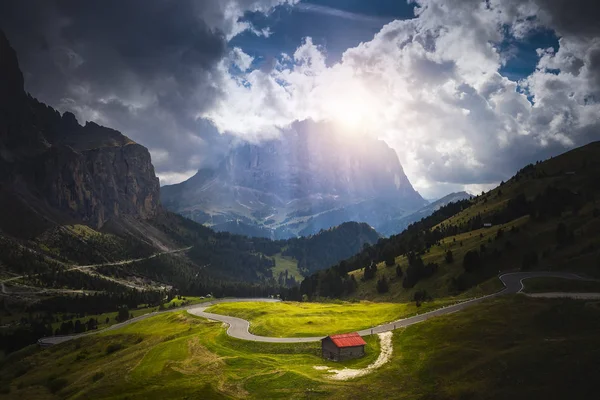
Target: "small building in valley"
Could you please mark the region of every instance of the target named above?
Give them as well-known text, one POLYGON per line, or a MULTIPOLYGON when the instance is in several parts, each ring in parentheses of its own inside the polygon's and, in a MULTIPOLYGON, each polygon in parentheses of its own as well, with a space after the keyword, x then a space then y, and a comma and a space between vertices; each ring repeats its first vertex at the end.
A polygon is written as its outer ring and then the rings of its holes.
POLYGON ((358 333, 354 332, 350 333, 327 336, 321 340, 322 346, 322 357, 334 361, 342 361, 350 359, 357 358, 364 356, 366 343, 358 333))

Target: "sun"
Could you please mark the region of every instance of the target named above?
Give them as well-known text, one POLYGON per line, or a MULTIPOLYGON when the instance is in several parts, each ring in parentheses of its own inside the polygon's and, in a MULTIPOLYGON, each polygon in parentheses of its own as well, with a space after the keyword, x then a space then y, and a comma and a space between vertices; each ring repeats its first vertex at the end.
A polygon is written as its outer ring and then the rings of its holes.
POLYGON ((347 100, 341 100, 332 105, 330 110, 332 119, 336 122, 348 128, 358 128, 366 121, 367 112, 359 102, 346 99, 347 100))
POLYGON ((352 86, 333 91, 328 98, 325 105, 325 113, 328 118, 350 132, 368 129, 375 121, 377 117, 377 111, 374 98, 370 92, 359 85, 352 86))

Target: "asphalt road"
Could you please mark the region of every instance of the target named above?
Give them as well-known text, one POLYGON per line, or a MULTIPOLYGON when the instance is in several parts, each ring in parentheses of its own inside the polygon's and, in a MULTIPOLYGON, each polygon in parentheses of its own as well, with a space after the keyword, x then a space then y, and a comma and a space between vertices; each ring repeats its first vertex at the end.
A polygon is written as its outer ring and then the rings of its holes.
MULTIPOLYGON (((503 295, 520 293, 523 289, 522 281, 529 278, 552 277, 576 280, 593 280, 570 273, 558 272, 530 271, 532 272, 517 272, 504 274, 499 277, 506 288, 496 293, 472 299, 425 313, 359 331, 358 333, 363 336, 385 332, 419 323, 433 317, 454 313, 481 302, 487 299, 503 295)), ((215 304, 229 302, 245 302, 249 301, 260 302, 275 302, 280 300, 274 299, 258 298, 256 299, 222 299, 186 307, 187 311, 193 315, 223 322, 229 325, 227 334, 232 337, 245 340, 275 343, 299 343, 320 341, 323 337, 283 338, 259 336, 249 333, 249 322, 240 318, 204 312, 207 308, 215 304)), ((60 343, 76 338, 119 328, 161 313, 183 310, 179 308, 174 310, 167 310, 160 312, 155 312, 134 318, 125 322, 117 324, 103 330, 76 335, 47 337, 41 339, 37 342, 44 347, 60 343)), ((577 298, 576 293, 569 297, 577 298)))

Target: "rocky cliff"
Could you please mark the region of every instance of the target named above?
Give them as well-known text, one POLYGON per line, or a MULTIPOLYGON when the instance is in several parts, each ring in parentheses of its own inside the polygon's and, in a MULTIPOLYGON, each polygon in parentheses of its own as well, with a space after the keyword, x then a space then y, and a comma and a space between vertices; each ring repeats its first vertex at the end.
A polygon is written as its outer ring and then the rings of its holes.
POLYGON ((159 182, 155 174, 148 150, 117 131, 89 122, 82 127, 71 113, 61 114, 24 93, 23 79, 14 50, 10 46, 4 34, 0 31, 0 189, 2 197, 11 196, 27 203, 28 209, 52 208, 64 215, 74 219, 83 221, 95 228, 101 228, 109 219, 130 216, 146 219, 155 215, 159 208, 159 182))
POLYGON ((331 125, 303 122, 295 125, 278 139, 259 144, 243 144, 233 149, 217 168, 202 170, 182 184, 162 187, 161 194, 164 207, 220 230, 236 233, 281 238, 312 234, 347 221, 365 222, 376 228, 391 219, 419 208, 426 203, 413 188, 405 174, 395 152, 383 142, 370 137, 347 136, 331 125))

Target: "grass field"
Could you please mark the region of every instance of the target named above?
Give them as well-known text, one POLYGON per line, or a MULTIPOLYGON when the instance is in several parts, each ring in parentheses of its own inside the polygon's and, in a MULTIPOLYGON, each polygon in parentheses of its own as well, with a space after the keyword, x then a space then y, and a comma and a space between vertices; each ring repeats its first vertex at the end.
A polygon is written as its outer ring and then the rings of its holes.
POLYGON ((442 300, 423 303, 421 307, 417 307, 414 303, 377 303, 367 302, 309 303, 286 302, 270 303, 247 302, 233 303, 223 303, 212 306, 206 310, 207 312, 238 317, 250 321, 250 332, 257 335, 279 337, 299 337, 322 336, 360 330, 441 307, 451 302, 442 300))
POLYGON ((297 261, 291 257, 287 257, 283 256, 280 253, 273 256, 275 262, 275 266, 272 270, 274 276, 276 280, 281 272, 285 273, 286 269, 288 271, 289 275, 295 278, 297 282, 302 282, 303 277, 297 267, 297 261))
MULTIPOLYGON (((119 323, 116 319, 118 312, 115 311, 106 313, 89 315, 79 318, 73 317, 72 321, 79 319, 83 324, 91 318, 98 320, 98 329, 102 329, 119 323)), ((212 298, 207 298, 201 299, 200 297, 186 296, 184 300, 175 298, 163 304, 164 308, 168 309, 201 303, 212 300, 212 298)), ((158 307, 142 307, 130 310, 130 314, 136 317, 150 313, 158 310, 158 307)), ((13 321, 17 321, 22 317, 27 317, 25 313, 11 315, 10 317, 3 317, 2 321, 9 323, 13 321)), ((57 314, 56 316, 60 321, 51 324, 53 330, 59 328, 63 321, 62 318, 62 314, 57 314)))
POLYGON ((553 278, 536 278, 534 279, 527 279, 523 281, 524 285, 524 291, 530 293, 559 292, 588 293, 600 293, 600 282, 590 281, 582 281, 553 278))
POLYGON ((395 332, 393 338, 394 349, 391 361, 370 375, 344 382, 327 380, 327 373, 312 367, 323 365, 337 368, 341 366, 364 367, 378 356, 377 340, 368 337, 367 356, 348 364, 328 362, 319 357, 319 344, 272 344, 241 341, 228 337, 222 324, 194 317, 182 311, 160 315, 123 328, 41 350, 33 346, 10 356, 0 364, 0 394, 5 399, 48 399, 71 398, 120 399, 215 399, 238 398, 267 399, 359 399, 529 399, 596 398, 595 372, 600 368, 600 306, 598 302, 529 299, 523 296, 513 296, 489 301, 459 313, 433 319, 395 332))

